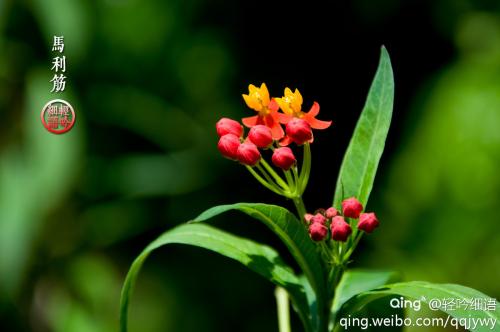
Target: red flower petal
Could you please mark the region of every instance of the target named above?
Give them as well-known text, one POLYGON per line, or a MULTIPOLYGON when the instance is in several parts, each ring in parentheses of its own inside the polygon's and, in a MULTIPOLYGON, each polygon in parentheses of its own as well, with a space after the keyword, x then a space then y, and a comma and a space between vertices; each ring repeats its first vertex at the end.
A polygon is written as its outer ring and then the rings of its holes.
POLYGON ((291 121, 294 117, 286 114, 281 113, 277 113, 278 115, 279 122, 283 124, 286 124, 291 121))
POLYGON ((304 116, 303 119, 307 122, 308 122, 311 127, 311 128, 316 129, 323 130, 321 129, 326 129, 331 126, 332 122, 333 121, 324 121, 318 120, 312 117, 304 116))
POLYGON ((284 131, 282 127, 281 127, 278 122, 274 127, 271 128, 273 138, 276 140, 277 140, 281 139, 284 135, 284 131))
POLYGON ((278 140, 285 136, 284 131, 280 124, 276 122, 274 126, 270 128, 271 130, 273 139, 278 140))
POLYGON ((251 128, 257 125, 265 125, 271 129, 273 139, 277 140, 281 139, 284 135, 284 131, 279 122, 279 112, 272 112, 264 117, 258 115, 250 117, 243 118, 242 121, 245 126, 251 128))
POLYGON ((274 112, 279 110, 279 106, 277 102, 276 102, 274 98, 272 98, 267 107, 270 111, 274 112))
POLYGON ((314 102, 309 112, 306 113, 312 117, 318 116, 320 109, 319 103, 315 102, 314 102))
POLYGON ((320 107, 318 103, 314 102, 309 112, 305 113, 302 118, 304 120, 309 123, 310 127, 314 129, 325 129, 329 127, 332 123, 332 121, 325 121, 319 120, 315 118, 319 113, 320 107))
POLYGON ((284 135, 284 131, 279 122, 279 117, 277 112, 273 112, 263 118, 264 121, 263 121, 265 125, 271 129, 273 139, 277 140, 281 139, 284 135))
POLYGON ((259 116, 257 114, 256 116, 248 117, 242 119, 243 124, 248 127, 250 128, 258 124, 259 120, 259 116))
POLYGON ((292 140, 287 136, 285 136, 279 143, 280 146, 287 146, 291 144, 292 142, 292 140))

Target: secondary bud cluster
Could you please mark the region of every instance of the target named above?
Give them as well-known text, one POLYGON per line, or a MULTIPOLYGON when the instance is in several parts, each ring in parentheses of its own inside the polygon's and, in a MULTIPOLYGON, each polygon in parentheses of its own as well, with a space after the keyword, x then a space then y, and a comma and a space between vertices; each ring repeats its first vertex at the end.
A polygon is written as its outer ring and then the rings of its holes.
POLYGON ((362 213, 363 207, 361 203, 353 197, 347 199, 342 202, 342 210, 339 211, 333 207, 324 210, 320 209, 314 214, 304 214, 304 220, 308 225, 309 235, 313 241, 322 241, 328 238, 328 233, 333 241, 345 242, 352 233, 351 225, 347 222, 345 218, 358 219, 357 228, 367 233, 371 233, 379 224, 378 220, 375 213, 362 213))

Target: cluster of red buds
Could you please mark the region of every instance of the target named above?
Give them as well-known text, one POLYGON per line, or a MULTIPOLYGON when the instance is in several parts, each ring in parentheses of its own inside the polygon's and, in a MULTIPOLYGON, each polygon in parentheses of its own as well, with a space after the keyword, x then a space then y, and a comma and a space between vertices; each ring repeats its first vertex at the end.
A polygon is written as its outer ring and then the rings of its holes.
MULTIPOLYGON (((219 137, 218 148, 222 155, 227 158, 238 161, 244 165, 250 166, 254 166, 261 160, 262 156, 259 149, 265 149, 273 148, 272 161, 275 166, 287 171, 296 163, 296 159, 292 150, 286 146, 282 146, 275 148, 272 147, 275 142, 270 128, 264 125, 255 125, 250 129, 246 138, 243 138, 243 126, 237 121, 227 118, 222 118, 217 122, 216 127, 219 137)), ((295 138, 295 131, 290 130, 289 136, 295 138)), ((312 136, 310 126, 308 129, 312 136)))
POLYGON ((363 207, 361 203, 353 197, 344 200, 342 203, 342 209, 341 214, 336 208, 332 207, 325 210, 321 209, 312 214, 308 213, 304 215, 304 219, 308 226, 310 236, 313 241, 322 241, 328 238, 329 230, 332 241, 346 242, 352 232, 351 224, 346 221, 347 218, 358 220, 357 229, 368 233, 372 233, 379 223, 375 213, 362 213, 363 207))

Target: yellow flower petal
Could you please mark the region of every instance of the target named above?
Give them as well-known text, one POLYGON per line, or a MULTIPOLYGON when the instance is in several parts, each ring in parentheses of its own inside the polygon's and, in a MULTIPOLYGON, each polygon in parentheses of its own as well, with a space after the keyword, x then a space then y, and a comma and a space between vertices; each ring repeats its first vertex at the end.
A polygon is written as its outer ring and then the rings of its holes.
POLYGON ((290 106, 292 108, 298 117, 301 112, 302 98, 302 97, 298 89, 295 89, 295 91, 293 94, 290 98, 290 106))
POLYGON ((275 98, 275 100, 278 104, 282 111, 286 114, 293 116, 294 112, 293 111, 290 107, 288 102, 285 101, 285 98, 275 98))
POLYGON ((300 93, 298 89, 295 89, 294 93, 294 97, 295 97, 298 103, 298 104, 302 105, 303 101, 302 95, 300 93))
POLYGON ((258 92, 259 88, 258 88, 252 84, 250 84, 248 88, 249 92, 249 95, 251 95, 257 92, 258 92))
POLYGON ((270 96, 267 87, 265 83, 262 83, 260 89, 260 94, 261 100, 263 105, 266 106, 268 105, 270 101, 270 96))
POLYGON ((259 111, 262 109, 262 105, 256 100, 249 95, 242 94, 242 96, 244 100, 248 107, 257 111, 259 111))
POLYGON ((303 99, 298 89, 293 92, 290 88, 286 87, 284 91, 284 95, 280 102, 277 103, 283 111, 285 113, 292 116, 298 117, 302 117, 301 107, 303 99))

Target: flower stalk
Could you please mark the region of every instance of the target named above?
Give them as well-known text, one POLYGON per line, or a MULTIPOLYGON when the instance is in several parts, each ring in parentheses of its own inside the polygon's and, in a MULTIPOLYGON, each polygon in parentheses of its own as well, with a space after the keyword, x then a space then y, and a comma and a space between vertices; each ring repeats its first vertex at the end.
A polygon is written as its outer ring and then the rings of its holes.
POLYGON ((279 332, 291 332, 290 320, 289 299, 287 291, 281 287, 277 287, 275 291, 276 302, 277 304, 278 320, 279 332))

